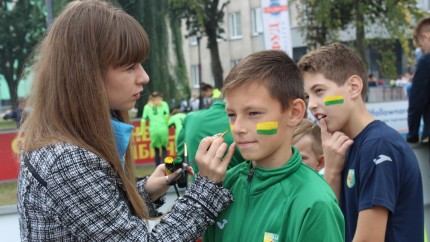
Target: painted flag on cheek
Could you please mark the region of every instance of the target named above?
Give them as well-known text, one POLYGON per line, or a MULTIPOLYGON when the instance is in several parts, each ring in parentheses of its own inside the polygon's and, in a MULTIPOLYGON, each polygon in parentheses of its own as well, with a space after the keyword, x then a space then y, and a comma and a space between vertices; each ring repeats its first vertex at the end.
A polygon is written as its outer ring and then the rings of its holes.
POLYGON ((344 97, 342 96, 326 96, 328 97, 324 97, 323 100, 326 106, 328 106, 338 104, 343 104, 344 102, 344 97))
POLYGON ((257 130, 257 134, 264 135, 273 135, 277 133, 278 126, 278 122, 259 122, 261 123, 257 123, 256 130, 257 130))

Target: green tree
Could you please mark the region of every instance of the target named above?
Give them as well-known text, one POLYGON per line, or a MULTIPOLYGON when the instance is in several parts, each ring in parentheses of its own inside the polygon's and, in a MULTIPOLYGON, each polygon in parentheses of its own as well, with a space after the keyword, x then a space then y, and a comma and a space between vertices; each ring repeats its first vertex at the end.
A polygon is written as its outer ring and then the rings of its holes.
MULTIPOLYGON (((409 41, 412 36, 412 31, 415 20, 419 19, 422 15, 421 11, 417 7, 417 0, 381 0, 377 1, 373 0, 364 0, 362 1, 354 1, 353 8, 350 10, 355 17, 354 22, 356 29, 356 40, 355 45, 358 52, 363 59, 366 60, 366 51, 368 48, 368 39, 365 35, 366 31, 366 27, 378 26, 380 31, 376 33, 380 36, 388 35, 387 39, 395 40, 399 41, 406 56, 409 56, 411 51, 409 41)), ((396 77, 396 73, 391 71, 386 70, 386 74, 391 77, 396 77)), ((386 51, 393 51, 392 50, 383 50, 386 51)))
POLYGON ((351 4, 347 1, 339 1, 333 5, 332 1, 318 0, 292 0, 296 3, 299 12, 298 21, 305 26, 300 30, 305 34, 305 38, 308 48, 314 49, 332 42, 338 38, 338 34, 340 30, 345 28, 347 24, 352 20, 352 16, 348 10, 351 4))
POLYGON ((213 78, 214 76, 215 87, 221 88, 223 84, 223 70, 219 54, 218 45, 218 39, 222 38, 221 34, 225 32, 221 26, 224 15, 224 10, 229 1, 226 2, 221 5, 219 0, 168 0, 172 15, 177 17, 179 19, 185 19, 188 32, 187 36, 198 36, 205 35, 207 38, 207 48, 209 48, 211 56, 211 67, 213 78))
POLYGON ((53 16, 55 17, 59 15, 63 9, 65 5, 72 1, 73 0, 49 0, 52 1, 52 6, 53 16))
POLYGON ((357 51, 364 61, 367 61, 366 54, 369 43, 376 44, 381 47, 377 54, 384 60, 379 62, 379 67, 386 77, 395 77, 397 74, 392 67, 395 65, 394 53, 386 53, 393 52, 393 48, 387 49, 386 45, 394 46, 398 40, 406 56, 411 56, 410 42, 411 34, 415 20, 419 19, 422 15, 421 11, 416 7, 416 0, 362 0, 358 1, 352 0, 295 0, 299 5, 299 14, 304 25, 304 30, 311 47, 327 44, 337 39, 337 34, 340 30, 344 30, 349 26, 355 27, 355 39, 353 43, 357 51), (374 38, 386 41, 370 41, 370 37, 365 35, 371 31, 374 38))
MULTIPOLYGON (((133 1, 123 0, 117 0, 123 9, 135 18, 145 29, 150 39, 150 51, 148 60, 145 61, 144 66, 151 80, 147 86, 148 92, 157 91, 162 92, 165 100, 168 101, 174 100, 176 104, 181 100, 188 98, 190 96, 190 92, 187 79, 185 62, 182 47, 182 42, 180 30, 180 25, 177 20, 169 16, 168 8, 166 0, 137 0, 133 1), (174 56, 169 56, 169 46, 173 46, 174 52, 174 56), (170 63, 174 60, 173 64, 170 63)), ((144 96, 136 105, 139 111, 137 115, 141 115, 141 111, 147 100, 147 96, 144 96)))
POLYGON ((44 6, 40 1, 32 0, 0 0, 0 72, 5 78, 9 88, 12 106, 16 106, 18 103, 17 89, 23 73, 26 61, 30 55, 34 47, 44 34, 46 27, 45 15, 43 10, 44 6))

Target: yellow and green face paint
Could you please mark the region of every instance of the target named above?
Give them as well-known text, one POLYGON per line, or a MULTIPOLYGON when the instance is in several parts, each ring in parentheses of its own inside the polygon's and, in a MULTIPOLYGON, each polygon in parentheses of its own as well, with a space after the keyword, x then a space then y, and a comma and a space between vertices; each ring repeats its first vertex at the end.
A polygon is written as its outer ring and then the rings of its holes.
POLYGON ((278 122, 274 121, 272 122, 263 122, 257 123, 256 127, 257 133, 257 134, 264 135, 273 135, 277 133, 278 126, 278 122))
POLYGON ((338 104, 343 104, 344 102, 344 97, 342 96, 328 96, 323 98, 324 104, 327 106, 338 104))

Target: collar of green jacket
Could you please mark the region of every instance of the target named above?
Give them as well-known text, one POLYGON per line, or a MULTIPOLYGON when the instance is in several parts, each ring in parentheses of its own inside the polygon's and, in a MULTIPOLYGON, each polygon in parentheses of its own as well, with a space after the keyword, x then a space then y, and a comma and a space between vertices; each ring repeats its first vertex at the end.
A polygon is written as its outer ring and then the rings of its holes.
POLYGON ((271 169, 267 169, 256 166, 252 167, 252 163, 250 161, 244 162, 235 169, 231 169, 227 175, 225 182, 225 184, 231 183, 235 183, 239 178, 241 182, 246 182, 250 187, 251 194, 255 195, 264 191, 269 187, 282 181, 297 171, 301 167, 302 163, 302 158, 298 150, 294 147, 292 147, 293 152, 291 158, 282 166, 278 168, 271 169), (251 181, 249 181, 248 177, 250 173, 252 168, 254 169, 251 181))

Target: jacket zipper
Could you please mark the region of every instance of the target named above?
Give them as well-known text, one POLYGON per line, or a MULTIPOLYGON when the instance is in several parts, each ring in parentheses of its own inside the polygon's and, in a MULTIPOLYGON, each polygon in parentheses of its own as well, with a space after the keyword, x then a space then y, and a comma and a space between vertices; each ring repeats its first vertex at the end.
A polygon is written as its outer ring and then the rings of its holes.
POLYGON ((246 223, 247 219, 250 198, 249 198, 250 196, 252 181, 254 173, 254 168, 251 162, 251 168, 248 175, 247 179, 248 183, 246 199, 247 203, 246 202, 245 212, 245 216, 244 216, 240 232, 241 236, 240 238, 244 238, 243 233, 244 224, 246 223))

